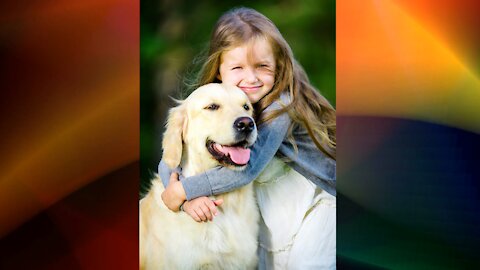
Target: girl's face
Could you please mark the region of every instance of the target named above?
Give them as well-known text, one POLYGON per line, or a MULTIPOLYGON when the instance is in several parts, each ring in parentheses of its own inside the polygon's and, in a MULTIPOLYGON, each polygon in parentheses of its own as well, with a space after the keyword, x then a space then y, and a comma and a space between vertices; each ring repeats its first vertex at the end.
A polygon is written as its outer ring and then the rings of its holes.
POLYGON ((270 45, 265 39, 258 39, 250 43, 229 50, 222 53, 218 77, 223 83, 237 86, 245 92, 252 104, 257 102, 273 89, 275 77, 275 59, 270 45))

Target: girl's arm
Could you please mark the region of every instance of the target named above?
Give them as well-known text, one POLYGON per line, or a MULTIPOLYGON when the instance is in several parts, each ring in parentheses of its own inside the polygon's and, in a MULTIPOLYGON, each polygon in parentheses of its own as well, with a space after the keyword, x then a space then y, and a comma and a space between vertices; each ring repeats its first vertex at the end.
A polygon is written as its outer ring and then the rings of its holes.
POLYGON ((304 128, 296 126, 298 127, 292 131, 298 148, 298 152, 289 144, 283 144, 280 146, 279 153, 290 161, 286 162, 289 166, 322 189, 334 196, 336 196, 336 161, 329 157, 317 148, 304 128))

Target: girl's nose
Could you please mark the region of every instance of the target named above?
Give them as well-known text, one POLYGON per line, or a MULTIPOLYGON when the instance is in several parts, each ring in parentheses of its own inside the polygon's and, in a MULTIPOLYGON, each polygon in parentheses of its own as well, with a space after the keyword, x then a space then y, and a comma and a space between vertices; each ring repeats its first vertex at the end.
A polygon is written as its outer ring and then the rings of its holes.
POLYGON ((258 79, 256 73, 254 69, 247 69, 246 73, 246 77, 245 80, 249 83, 253 83, 257 82, 258 79))

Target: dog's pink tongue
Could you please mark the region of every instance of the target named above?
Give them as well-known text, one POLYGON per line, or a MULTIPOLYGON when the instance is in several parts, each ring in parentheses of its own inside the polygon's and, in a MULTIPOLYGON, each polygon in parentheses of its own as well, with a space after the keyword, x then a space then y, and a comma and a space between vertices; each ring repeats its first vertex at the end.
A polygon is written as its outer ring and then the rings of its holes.
POLYGON ((231 160, 235 163, 240 165, 244 165, 245 164, 249 161, 250 157, 250 149, 241 147, 236 147, 220 146, 216 148, 225 154, 229 154, 231 160))

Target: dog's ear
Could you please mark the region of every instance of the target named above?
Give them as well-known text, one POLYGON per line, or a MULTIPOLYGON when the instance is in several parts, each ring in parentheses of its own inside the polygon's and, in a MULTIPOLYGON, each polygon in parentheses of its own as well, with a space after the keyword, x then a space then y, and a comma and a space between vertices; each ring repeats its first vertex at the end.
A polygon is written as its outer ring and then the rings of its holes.
POLYGON ((183 147, 184 134, 185 134, 187 122, 187 118, 185 104, 181 104, 169 110, 169 115, 167 123, 167 128, 163 136, 163 140, 162 144, 163 150, 163 154, 162 158, 165 163, 172 169, 177 167, 180 165, 183 147))

